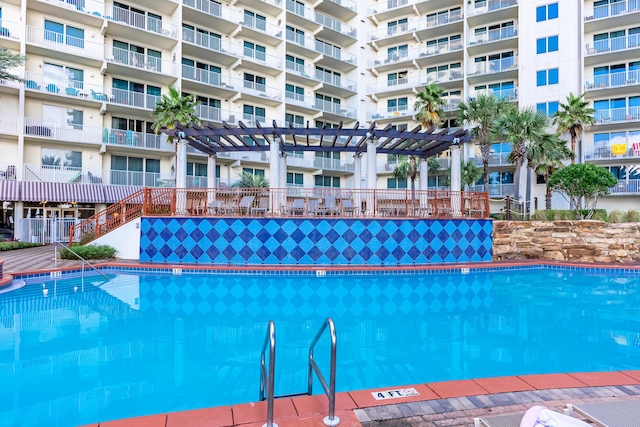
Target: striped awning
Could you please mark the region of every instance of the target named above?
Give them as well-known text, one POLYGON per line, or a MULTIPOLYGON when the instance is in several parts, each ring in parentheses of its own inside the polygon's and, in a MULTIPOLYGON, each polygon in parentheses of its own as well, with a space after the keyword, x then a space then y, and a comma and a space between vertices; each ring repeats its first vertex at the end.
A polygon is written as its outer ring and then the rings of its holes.
POLYGON ((27 202, 41 202, 45 201, 51 203, 104 203, 104 194, 102 185, 43 182, 26 181, 22 183, 22 201, 27 202))
POLYGON ((82 184, 65 184, 71 186, 74 192, 76 199, 72 200, 78 203, 104 203, 104 186, 100 185, 82 184))
POLYGON ((0 202, 7 201, 19 201, 20 191, 20 182, 13 180, 0 180, 0 202))
POLYGON ((117 202, 142 189, 144 187, 132 186, 124 186, 110 185, 108 186, 104 186, 104 201, 108 204, 117 202))

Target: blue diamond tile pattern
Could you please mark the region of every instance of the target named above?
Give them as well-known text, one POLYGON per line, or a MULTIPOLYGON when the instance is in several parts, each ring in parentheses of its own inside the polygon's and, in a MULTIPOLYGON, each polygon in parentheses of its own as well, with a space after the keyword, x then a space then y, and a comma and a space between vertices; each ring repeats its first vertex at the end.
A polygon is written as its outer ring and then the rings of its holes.
POLYGON ((232 265, 344 265, 359 266, 374 265, 395 266, 436 263, 477 262, 492 260, 492 221, 483 219, 444 219, 422 220, 349 219, 225 218, 143 218, 141 224, 140 262, 232 265))

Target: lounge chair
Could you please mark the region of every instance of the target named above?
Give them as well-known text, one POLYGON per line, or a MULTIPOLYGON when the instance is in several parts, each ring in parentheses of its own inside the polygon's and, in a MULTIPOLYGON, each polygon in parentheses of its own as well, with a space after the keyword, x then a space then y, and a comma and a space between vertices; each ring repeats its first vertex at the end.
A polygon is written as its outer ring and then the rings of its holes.
POLYGON ((640 425, 640 400, 635 400, 613 401, 608 402, 586 403, 571 405, 567 405, 565 413, 572 416, 574 412, 592 421, 596 426, 607 427, 628 427, 640 425))
POLYGON ((474 427, 519 427, 523 416, 523 414, 503 414, 487 416, 480 417, 474 419, 474 427))
POLYGON ((303 199, 299 199, 299 198, 293 200, 293 206, 290 207, 289 210, 290 215, 295 216, 304 216, 305 212, 305 200, 303 199))
POLYGON ((352 199, 343 199, 341 205, 342 210, 342 214, 346 216, 354 216, 356 209, 353 203, 352 199))
MULTIPOLYGON (((494 415, 479 417, 474 419, 474 427, 528 427, 543 426, 574 427, 591 427, 590 425, 578 419, 556 411, 550 410, 543 406, 536 405, 530 408, 523 414, 508 414, 494 415)), ((606 427, 612 426, 602 426, 606 427)))
POLYGON ((243 196, 240 202, 238 209, 238 214, 242 215, 246 215, 250 213, 250 209, 253 203, 255 196, 250 195, 252 196, 243 196))
POLYGON ((267 216, 265 215, 267 214, 269 207, 269 198, 264 196, 259 198, 257 207, 251 207, 250 211, 252 216, 257 215, 267 216))

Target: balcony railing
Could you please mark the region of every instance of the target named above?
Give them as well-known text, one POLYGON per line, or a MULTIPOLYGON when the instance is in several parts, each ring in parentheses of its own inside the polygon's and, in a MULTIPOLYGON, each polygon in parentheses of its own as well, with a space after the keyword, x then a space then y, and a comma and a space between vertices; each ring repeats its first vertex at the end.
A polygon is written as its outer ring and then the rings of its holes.
POLYGON ((146 172, 122 171, 103 169, 98 169, 79 167, 56 166, 32 164, 24 164, 23 181, 30 181, 70 183, 68 182, 102 185, 124 185, 158 187, 165 187, 170 186, 175 177, 169 174, 165 174, 146 172))
POLYGON ((640 0, 623 0, 599 6, 597 6, 591 9, 586 9, 584 13, 585 17, 585 21, 590 21, 596 19, 606 18, 636 12, 640 10, 640 0))
POLYGON ((439 13, 436 15, 431 16, 427 16, 426 23, 426 29, 447 24, 454 22, 461 21, 463 18, 463 14, 461 8, 456 10, 448 11, 444 13, 439 13))
POLYGON ((368 59, 368 67, 374 67, 383 66, 393 64, 397 62, 411 60, 416 59, 419 57, 424 57, 428 55, 423 48, 415 48, 411 49, 405 50, 400 50, 394 53, 389 53, 372 58, 368 59))
MULTIPOLYGON (((75 10, 81 13, 87 13, 94 16, 98 18, 102 18, 105 14, 105 3, 101 1, 93 0, 71 0, 63 2, 56 0, 38 0, 40 1, 57 6, 61 8, 75 10)), ((4 26, 4 20, 3 23, 4 26)))
POLYGON ((630 179, 628 180, 620 180, 615 186, 610 188, 609 190, 611 194, 640 194, 640 179, 630 179))
POLYGON ((594 115, 597 125, 615 123, 632 122, 640 120, 640 106, 630 106, 632 107, 627 107, 597 110, 594 115))
POLYGON ((314 75, 316 80, 320 81, 326 84, 341 88, 352 91, 357 91, 357 83, 354 81, 334 74, 326 71, 319 70, 315 70, 314 75))
POLYGON ((294 104, 304 106, 311 108, 311 107, 315 101, 315 98, 309 97, 302 94, 297 93, 289 91, 285 91, 285 99, 288 104, 294 104))
POLYGON ((273 100, 282 100, 282 90, 278 88, 269 86, 259 83, 246 80, 238 79, 234 78, 230 78, 231 85, 236 85, 239 87, 239 91, 254 96, 261 97, 273 100))
POLYGON ((0 115, 0 133, 7 135, 18 135, 18 116, 0 115))
POLYGON ((383 81, 375 85, 371 85, 367 86, 367 93, 371 94, 387 92, 413 88, 420 85, 421 76, 414 76, 406 78, 401 78, 383 81))
POLYGON ((343 22, 328 16, 322 13, 315 11, 314 21, 319 24, 325 27, 353 38, 357 38, 357 32, 356 28, 349 25, 343 22))
POLYGON ((140 53, 107 45, 105 48, 105 56, 108 61, 133 68, 142 69, 167 75, 175 76, 176 69, 175 64, 171 61, 162 59, 158 57, 140 53))
POLYGON ((503 28, 491 30, 483 33, 478 33, 470 35, 469 40, 469 44, 472 45, 489 43, 501 40, 512 38, 517 36, 517 27, 513 26, 509 26, 503 28))
POLYGON ((230 118, 228 123, 237 124, 240 119, 245 125, 250 126, 256 126, 256 123, 258 123, 263 127, 268 126, 272 126, 274 121, 280 126, 284 125, 284 121, 277 120, 263 116, 251 114, 241 113, 231 113, 235 121, 230 118))
POLYGON ((225 54, 237 55, 233 45, 226 41, 221 40, 220 38, 211 36, 210 34, 206 34, 187 28, 182 28, 182 40, 185 42, 197 45, 206 49, 212 50, 212 51, 225 54))
POLYGON ((410 22, 406 23, 396 25, 370 32, 367 36, 367 41, 374 41, 379 39, 383 39, 400 35, 406 34, 417 30, 418 24, 417 22, 410 22))
POLYGON ((282 59, 276 56, 267 54, 247 47, 244 47, 240 56, 253 62, 261 64, 267 67, 282 70, 282 59))
POLYGON ((49 138, 54 141, 77 142, 93 143, 100 144, 102 135, 102 128, 98 127, 87 126, 82 124, 77 124, 57 122, 49 120, 24 117, 25 127, 25 135, 49 138))
POLYGON ((121 89, 111 88, 111 95, 106 100, 111 103, 123 105, 129 105, 134 107, 147 109, 150 110, 154 109, 157 103, 162 97, 153 95, 121 89))
POLYGON ((635 85, 640 83, 640 70, 631 70, 631 71, 597 75, 592 76, 591 80, 585 82, 585 90, 609 88, 614 87, 619 87, 635 85))
POLYGON ((227 7, 222 6, 220 3, 208 0, 183 0, 182 3, 186 6, 196 9, 209 15, 217 17, 230 22, 239 23, 244 20, 243 14, 227 7))
MULTIPOLYGON (((489 190, 488 197, 503 197, 508 195, 513 196, 515 189, 515 184, 489 184, 489 190)), ((475 191, 477 192, 484 191, 484 185, 475 185, 471 187, 471 191, 475 191)))
POLYGON ((476 98, 480 95, 486 95, 507 100, 509 101, 513 101, 517 100, 517 88, 511 88, 509 89, 488 89, 476 90, 471 96, 471 98, 476 98))
POLYGON ((21 31, 20 30, 22 25, 3 19, 0 22, 0 38, 4 38, 16 40, 19 40, 21 31))
MULTIPOLYGON (((489 166, 510 166, 514 164, 508 160, 510 153, 489 153, 489 166)), ((482 166, 483 164, 481 156, 477 156, 472 158, 477 166, 482 166)))
POLYGON ((406 105, 402 106, 390 107, 376 111, 378 112, 368 113, 372 120, 390 119, 411 117, 416 113, 406 105))
POLYGON ((513 6, 517 4, 517 0, 487 0, 489 1, 472 2, 468 5, 467 12, 468 16, 473 16, 486 13, 505 8, 513 6))
POLYGON ((334 3, 354 12, 357 12, 357 2, 352 0, 328 0, 333 3, 334 3))
POLYGON ((51 75, 44 75, 28 71, 25 74, 25 88, 29 90, 36 90, 54 94, 58 94, 64 96, 69 96, 88 99, 91 92, 103 92, 105 87, 89 84, 79 80, 73 80, 51 75))
POLYGON ((36 27, 30 26, 26 26, 26 43, 37 45, 61 53, 65 53, 101 61, 104 57, 104 44, 91 42, 84 39, 66 35, 36 27))
POLYGON ((112 129, 104 128, 102 131, 102 142, 108 145, 114 145, 135 148, 143 148, 164 151, 172 151, 175 149, 168 144, 166 135, 162 134, 158 135, 150 133, 138 132, 130 130, 112 129))
POLYGON ((140 13, 107 3, 105 4, 106 12, 106 16, 111 20, 130 27, 173 38, 177 38, 177 28, 174 24, 140 13))
POLYGON ((232 123, 235 123, 236 121, 235 115, 240 113, 233 113, 227 110, 223 110, 219 108, 200 104, 196 106, 196 112, 199 118, 207 121, 211 121, 220 122, 224 121, 232 123))
POLYGON ((315 51, 331 57, 340 61, 355 65, 356 63, 356 56, 350 53, 344 51, 340 48, 333 46, 319 40, 315 40, 315 51))
POLYGON ((468 71, 470 75, 485 74, 495 73, 502 72, 514 69, 518 67, 518 61, 516 56, 493 60, 492 60, 470 64, 468 71))
POLYGON ((380 13, 400 7, 410 4, 410 0, 389 0, 385 2, 377 2, 373 5, 367 8, 367 15, 372 15, 380 13))
POLYGON ((333 102, 318 99, 314 99, 314 107, 319 110, 329 113, 349 118, 355 119, 357 112, 356 108, 346 106, 341 104, 337 104, 333 102))
POLYGON ((249 16, 245 14, 241 23, 244 26, 263 33, 273 37, 280 38, 282 37, 282 29, 278 26, 267 22, 261 19, 257 19, 253 16, 249 16))
MULTIPOLYGON (((606 146, 586 147, 584 156, 585 160, 597 160, 620 159, 625 159, 640 158, 640 142, 629 139, 622 139, 622 142, 617 142, 614 144, 611 140, 606 146), (617 146, 614 154, 613 144, 614 145, 625 147, 621 150, 617 146)), ((616 138, 617 141, 620 138, 616 138)))
POLYGON ((455 51, 462 50, 463 45, 461 40, 452 40, 454 41, 441 42, 427 45, 425 50, 422 51, 427 55, 423 56, 431 56, 445 53, 455 51))
POLYGON ((427 85, 433 83, 440 83, 450 81, 459 80, 463 78, 463 72, 461 68, 453 69, 427 73, 421 80, 421 85, 427 85))
POLYGON ((208 70, 198 68, 184 64, 182 64, 182 78, 191 80, 217 87, 226 87, 227 85, 222 83, 222 74, 208 70))
POLYGON ((457 110, 462 101, 462 97, 445 97, 444 96, 443 101, 445 101, 445 105, 443 106, 443 110, 446 112, 454 111, 457 110))
POLYGON ((586 56, 609 52, 620 51, 631 49, 635 49, 640 47, 640 34, 632 34, 630 35, 610 38, 608 39, 595 41, 591 44, 586 44, 586 56))

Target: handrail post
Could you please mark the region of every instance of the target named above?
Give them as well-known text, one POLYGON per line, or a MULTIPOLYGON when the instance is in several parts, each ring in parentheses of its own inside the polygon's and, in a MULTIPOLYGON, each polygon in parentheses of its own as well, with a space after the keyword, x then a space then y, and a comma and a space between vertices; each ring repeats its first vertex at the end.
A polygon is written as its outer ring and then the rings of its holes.
POLYGON ((308 394, 312 395, 313 379, 313 372, 314 370, 329 400, 329 415, 322 420, 324 424, 331 427, 337 426, 340 422, 339 417, 335 416, 335 399, 336 361, 337 337, 334 324, 331 318, 327 318, 311 343, 309 350, 308 388, 308 394), (329 328, 331 343, 329 386, 327 384, 316 363, 313 356, 313 349, 327 327, 329 328))
POLYGON ((275 345, 276 341, 275 324, 273 320, 268 321, 267 330, 261 352, 261 366, 260 389, 259 401, 267 400, 267 422, 261 427, 279 427, 273 422, 274 414, 274 405, 275 365, 276 350, 275 345), (265 358, 266 360, 266 350, 268 344, 269 346, 269 369, 267 373, 265 358))

